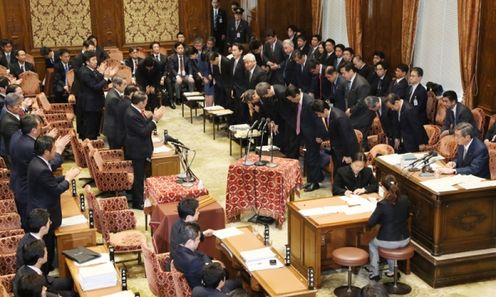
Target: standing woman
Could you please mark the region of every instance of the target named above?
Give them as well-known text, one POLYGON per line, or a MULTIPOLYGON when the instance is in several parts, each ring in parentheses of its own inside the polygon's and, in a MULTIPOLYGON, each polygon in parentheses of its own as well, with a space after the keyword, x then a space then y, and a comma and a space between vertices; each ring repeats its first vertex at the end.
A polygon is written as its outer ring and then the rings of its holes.
MULTIPOLYGON (((407 224, 409 215, 410 202, 407 196, 400 193, 399 187, 396 178, 392 175, 387 175, 382 179, 381 186, 384 191, 384 199, 378 202, 376 207, 368 222, 368 228, 372 228, 377 224, 381 225, 377 236, 369 242, 370 264, 373 272, 369 275, 369 279, 377 281, 380 279, 379 270, 379 257, 378 248, 394 249, 404 247, 409 243, 410 237, 407 224)), ((388 271, 384 274, 388 277, 394 277, 394 261, 387 258, 388 266, 388 271)))

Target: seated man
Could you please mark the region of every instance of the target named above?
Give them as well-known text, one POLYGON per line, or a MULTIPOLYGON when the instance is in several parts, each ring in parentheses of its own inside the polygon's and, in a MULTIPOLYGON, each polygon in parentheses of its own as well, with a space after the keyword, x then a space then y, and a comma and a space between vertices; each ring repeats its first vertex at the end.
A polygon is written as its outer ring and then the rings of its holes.
POLYGON ((202 282, 203 286, 199 286, 194 288, 192 292, 192 297, 217 297, 228 296, 221 291, 224 287, 226 280, 226 275, 225 271, 222 266, 218 263, 211 263, 204 266, 202 273, 202 282))
POLYGON ((34 241, 38 240, 42 240, 44 236, 48 233, 51 223, 49 214, 47 210, 42 208, 35 208, 29 213, 27 223, 27 232, 20 241, 17 248, 16 255, 16 268, 18 269, 25 264, 24 263, 22 253, 23 246, 34 241))
MULTIPOLYGON (((20 280, 28 275, 32 275, 34 274, 42 276, 43 275, 41 268, 47 261, 47 252, 45 244, 42 240, 36 240, 27 244, 22 247, 22 253, 24 265, 18 268, 13 283, 13 288, 15 296, 25 296, 18 293, 18 290, 20 280)), ((54 294, 53 296, 57 296, 57 294, 61 296, 78 296, 71 289, 73 283, 68 281, 64 283, 56 282, 49 283, 49 279, 45 277, 45 282, 44 286, 46 286, 48 291, 54 294)))
POLYGON ((14 77, 18 79, 20 74, 27 71, 35 71, 34 65, 26 61, 26 52, 21 49, 16 52, 16 56, 17 62, 14 63, 10 65, 10 74, 14 76, 14 77))
POLYGON ((458 98, 456 92, 449 90, 443 93, 442 102, 446 110, 446 116, 441 131, 440 138, 444 137, 444 136, 453 134, 456 125, 463 122, 470 123, 475 128, 475 121, 472 112, 462 102, 458 102, 458 98))
MULTIPOLYGON (((200 212, 198 208, 199 204, 198 200, 188 197, 183 199, 178 203, 177 208, 179 219, 174 224, 171 229, 170 236, 170 248, 171 258, 176 251, 182 236, 181 231, 185 224, 189 222, 196 223, 198 220, 200 212)), ((209 229, 202 232, 200 232, 200 241, 203 241, 205 237, 209 237, 213 235, 213 230, 209 229)))
POLYGON ((45 280, 43 276, 36 274, 30 274, 20 278, 17 287, 17 293, 16 297, 29 296, 43 297, 50 296, 48 297, 59 296, 49 292, 47 292, 47 288, 45 285, 45 280))
POLYGON ((188 55, 185 52, 185 47, 183 43, 177 42, 174 47, 176 52, 169 59, 169 69, 172 75, 172 79, 175 83, 175 99, 177 103, 181 97, 181 87, 183 83, 187 84, 190 92, 194 91, 194 85, 195 83, 193 78, 192 71, 188 55))
POLYGON ((442 174, 458 174, 467 175, 471 174, 483 178, 490 178, 488 150, 484 143, 476 137, 473 137, 475 128, 469 123, 463 122, 456 125, 454 134, 458 145, 456 160, 447 163, 447 167, 439 168, 438 172, 442 174))
POLYGON ((348 196, 353 195, 358 195, 378 191, 378 182, 374 176, 371 168, 365 167, 366 159, 364 153, 358 152, 352 156, 352 162, 349 166, 341 167, 338 169, 334 179, 333 189, 332 191, 333 195, 344 195, 348 196))

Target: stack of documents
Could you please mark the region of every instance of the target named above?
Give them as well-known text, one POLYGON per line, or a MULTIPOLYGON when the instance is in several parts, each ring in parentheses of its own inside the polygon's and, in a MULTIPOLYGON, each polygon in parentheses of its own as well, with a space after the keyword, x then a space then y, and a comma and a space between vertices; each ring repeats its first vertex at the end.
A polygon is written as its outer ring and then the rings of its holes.
POLYGON ((209 111, 213 111, 224 110, 224 107, 223 107, 219 105, 212 105, 214 106, 205 107, 204 110, 209 111))
POLYGON ((478 188, 480 184, 481 188, 485 180, 481 178, 471 175, 453 175, 455 176, 443 177, 445 178, 434 179, 422 182, 423 185, 427 187, 436 192, 454 191, 459 190, 454 185, 459 185, 465 189, 469 189, 478 188))
POLYGON ((280 268, 284 266, 276 257, 276 256, 269 246, 264 248, 241 252, 240 254, 244 261, 247 268, 250 272, 261 270, 264 270, 280 268), (273 264, 270 264, 272 260, 273 264))
POLYGON ((306 217, 307 216, 312 216, 323 215, 339 213, 340 212, 342 213, 349 207, 345 205, 339 205, 337 206, 327 206, 314 208, 299 210, 300 214, 306 217))
POLYGON ((226 238, 235 236, 243 234, 244 233, 235 227, 230 227, 225 229, 215 230, 213 233, 213 235, 220 239, 224 239, 226 238))
POLYGON ((104 297, 134 297, 135 295, 132 291, 126 290, 127 291, 123 291, 107 295, 101 296, 104 297))
POLYGON ((112 262, 108 261, 107 263, 99 264, 91 266, 79 268, 79 274, 80 284, 83 291, 95 290, 103 288, 110 287, 117 285, 117 272, 112 262))
POLYGON ((61 223, 61 227, 68 226, 76 225, 81 224, 87 224, 88 222, 86 218, 83 214, 78 215, 69 217, 63 218, 61 223))
POLYGON ((160 146, 154 148, 153 152, 154 154, 163 153, 167 153, 172 151, 172 149, 168 146, 164 145, 160 145, 160 146))
POLYGON ((355 195, 348 196, 340 196, 339 198, 341 199, 347 203, 349 207, 348 207, 343 211, 347 215, 351 215, 363 213, 373 212, 376 208, 377 202, 375 199, 370 199, 366 198, 356 195, 355 195))

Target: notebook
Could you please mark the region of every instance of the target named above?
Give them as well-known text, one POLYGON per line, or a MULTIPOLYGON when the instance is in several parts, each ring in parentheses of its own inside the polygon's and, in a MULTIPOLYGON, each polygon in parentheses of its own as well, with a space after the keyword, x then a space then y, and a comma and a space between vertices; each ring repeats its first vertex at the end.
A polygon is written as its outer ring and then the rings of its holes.
POLYGON ((78 248, 62 251, 65 256, 78 263, 84 263, 94 259, 100 257, 100 254, 84 247, 78 247, 78 248))

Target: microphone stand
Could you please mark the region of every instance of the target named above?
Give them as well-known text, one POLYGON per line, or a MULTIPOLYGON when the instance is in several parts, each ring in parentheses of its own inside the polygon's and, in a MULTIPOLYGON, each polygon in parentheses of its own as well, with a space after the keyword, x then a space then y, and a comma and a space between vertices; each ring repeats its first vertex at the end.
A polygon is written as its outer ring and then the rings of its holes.
POLYGON ((253 129, 249 129, 248 132, 247 137, 248 135, 248 143, 246 151, 245 158, 244 162, 242 164, 245 166, 250 166, 254 164, 254 162, 249 160, 248 159, 248 155, 250 151, 251 146, 251 142, 253 138, 253 129))
POLYGON ((260 144, 259 159, 258 161, 254 163, 254 165, 259 166, 265 166, 268 162, 269 161, 263 160, 262 159, 262 154, 263 142, 265 131, 267 124, 267 122, 266 121, 262 128, 261 133, 260 144))
POLYGON ((181 164, 183 168, 184 172, 184 176, 183 174, 178 175, 178 179, 177 182, 188 188, 193 186, 196 179, 190 167, 190 163, 188 159, 189 157, 189 153, 190 149, 187 147, 181 144, 173 142, 169 142, 175 146, 177 152, 178 152, 181 159, 181 164))
POLYGON ((431 160, 433 156, 430 158, 427 159, 423 162, 424 164, 421 170, 422 171, 419 175, 419 176, 424 177, 429 177, 434 175, 434 171, 430 165, 432 164, 431 160))
POLYGON ((265 165, 270 168, 274 168, 278 166, 278 164, 273 162, 273 132, 271 128, 270 133, 270 162, 269 162, 265 165))

